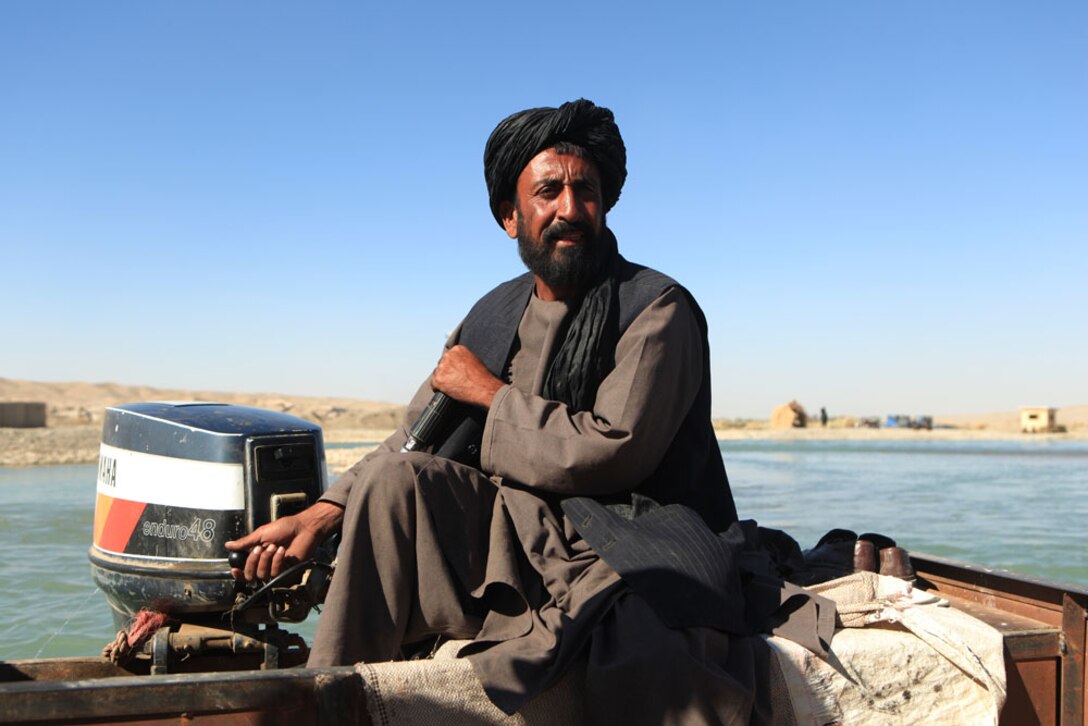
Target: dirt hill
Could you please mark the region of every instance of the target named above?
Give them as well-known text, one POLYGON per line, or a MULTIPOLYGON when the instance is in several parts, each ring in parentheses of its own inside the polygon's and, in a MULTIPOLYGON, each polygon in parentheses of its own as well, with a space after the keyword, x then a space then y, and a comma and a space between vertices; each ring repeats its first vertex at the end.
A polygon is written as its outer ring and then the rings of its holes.
POLYGON ((325 429, 364 429, 391 430, 400 424, 406 406, 353 399, 294 396, 262 393, 245 394, 195 390, 169 389, 111 383, 39 382, 0 378, 0 401, 41 401, 47 404, 47 424, 51 427, 101 424, 105 407, 119 404, 146 401, 208 401, 250 406, 289 413, 319 424, 325 429))

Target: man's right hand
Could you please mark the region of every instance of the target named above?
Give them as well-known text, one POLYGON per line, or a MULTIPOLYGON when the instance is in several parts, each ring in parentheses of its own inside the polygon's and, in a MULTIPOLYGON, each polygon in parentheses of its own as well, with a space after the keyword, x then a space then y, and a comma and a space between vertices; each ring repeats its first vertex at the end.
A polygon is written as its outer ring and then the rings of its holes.
POLYGON ((485 409, 489 409, 496 394, 504 385, 503 381, 493 375, 473 352, 463 345, 456 345, 445 351, 434 372, 431 381, 432 387, 458 401, 485 409))
POLYGON ((232 551, 250 551, 243 569, 231 568, 232 576, 246 581, 265 580, 278 575, 287 567, 310 558, 317 547, 322 541, 339 528, 344 513, 341 506, 325 501, 319 501, 299 514, 283 517, 258 528, 251 533, 233 541, 226 542, 225 547, 232 551))

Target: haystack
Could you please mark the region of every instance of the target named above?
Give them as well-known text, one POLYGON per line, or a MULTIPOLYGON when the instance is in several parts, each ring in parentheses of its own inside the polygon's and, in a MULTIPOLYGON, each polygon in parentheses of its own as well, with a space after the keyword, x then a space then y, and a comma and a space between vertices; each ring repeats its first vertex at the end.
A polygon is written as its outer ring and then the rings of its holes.
POLYGON ((807 425, 807 415, 802 405, 792 399, 789 403, 776 407, 772 412, 770 420, 770 426, 774 429, 803 428, 807 425))

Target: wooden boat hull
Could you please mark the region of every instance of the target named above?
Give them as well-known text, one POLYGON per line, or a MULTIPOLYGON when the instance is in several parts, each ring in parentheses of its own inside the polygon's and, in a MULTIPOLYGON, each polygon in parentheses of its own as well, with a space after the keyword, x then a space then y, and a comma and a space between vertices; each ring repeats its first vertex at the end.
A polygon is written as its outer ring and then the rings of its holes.
POLYGON ((142 676, 122 675, 101 678, 101 669, 83 659, 57 659, 69 662, 55 664, 61 669, 67 669, 70 677, 56 681, 32 680, 0 686, 0 721, 7 723, 48 724, 127 723, 278 724, 305 726, 312 724, 369 724, 361 683, 353 667, 142 676), (84 679, 77 675, 86 671, 96 674, 84 679))
POLYGON ((1020 576, 1009 572, 926 555, 915 555, 912 559, 920 587, 949 599, 955 606, 986 622, 1004 634, 1008 695, 1001 719, 1003 724, 1085 724, 1084 696, 1088 680, 1085 669, 1086 627, 1088 620, 1088 591, 1056 582, 1020 576))
MULTIPOLYGON (((335 723, 370 724, 361 678, 352 667, 176 674, 155 676, 135 675, 100 658, 67 658, 0 663, 0 722, 37 724, 112 723, 185 723, 226 724, 248 723, 301 725, 335 723)), ((1004 724, 1085 724, 1084 696, 1086 688, 1085 652, 1088 617, 1088 590, 927 555, 914 555, 911 560, 918 577, 917 586, 949 599, 953 604, 997 628, 1004 635, 1008 698, 1000 720, 1004 724)))

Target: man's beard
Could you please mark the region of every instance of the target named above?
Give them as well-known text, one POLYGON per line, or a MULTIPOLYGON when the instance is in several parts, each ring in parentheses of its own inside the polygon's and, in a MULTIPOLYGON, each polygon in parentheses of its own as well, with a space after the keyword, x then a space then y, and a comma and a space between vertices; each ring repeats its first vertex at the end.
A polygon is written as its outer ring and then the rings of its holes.
POLYGON ((552 289, 584 291, 592 285, 601 267, 601 253, 600 235, 596 233, 585 223, 572 223, 557 221, 544 230, 539 241, 533 238, 523 225, 520 213, 517 231, 519 255, 528 269, 552 289), (574 231, 581 232, 580 244, 556 249, 556 240, 574 231))

